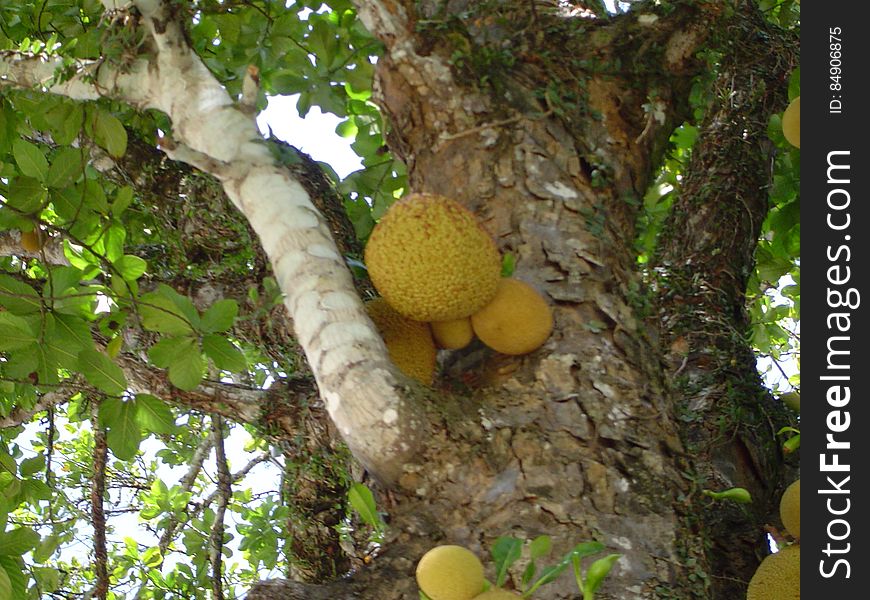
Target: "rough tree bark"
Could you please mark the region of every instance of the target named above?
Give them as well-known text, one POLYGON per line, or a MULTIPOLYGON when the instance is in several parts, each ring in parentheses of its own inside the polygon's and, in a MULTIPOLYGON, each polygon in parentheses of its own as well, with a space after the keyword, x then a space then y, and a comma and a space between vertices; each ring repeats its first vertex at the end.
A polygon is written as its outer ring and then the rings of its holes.
MULTIPOLYGON (((757 559, 749 531, 759 531, 769 509, 771 485, 781 469, 776 447, 753 447, 746 461, 747 438, 741 434, 693 457, 688 454, 701 431, 680 421, 683 391, 670 385, 674 367, 659 347, 694 324, 680 317, 691 302, 723 322, 729 335, 746 326, 741 297, 758 225, 765 212, 759 142, 770 99, 750 99, 752 118, 742 123, 752 134, 751 181, 742 193, 753 219, 738 224, 739 247, 716 263, 692 262, 709 283, 735 267, 739 276, 722 280, 725 303, 698 290, 687 292, 682 303, 663 302, 659 322, 645 321, 635 308, 645 289, 636 268, 633 245, 637 207, 671 131, 684 118, 691 79, 703 66, 693 58, 715 28, 726 25, 743 3, 673 1, 669 10, 639 4, 631 14, 611 19, 588 19, 561 12, 557 2, 497 1, 373 0, 356 2, 362 20, 387 48, 376 73, 376 97, 391 125, 390 148, 407 163, 412 190, 450 195, 475 212, 502 249, 517 256, 517 276, 537 286, 554 305, 556 329, 543 348, 530 356, 507 359, 478 348, 454 354, 443 376, 473 383, 461 392, 415 388, 396 372, 364 311, 326 225, 295 174, 274 163, 257 143, 252 119, 230 99, 191 52, 167 2, 136 1, 152 39, 148 52, 122 76, 98 72, 100 88, 141 108, 159 108, 172 118, 177 138, 162 147, 170 155, 214 175, 257 233, 287 296, 286 306, 329 414, 354 454, 374 475, 390 518, 390 534, 378 558, 348 579, 316 586, 286 581, 263 582, 247 598, 368 598, 382 600, 415 598, 414 565, 425 550, 438 543, 461 543, 484 557, 497 537, 552 535, 557 553, 592 537, 622 555, 598 597, 602 599, 737 598, 757 559), (686 478, 687 469, 702 473, 707 483, 751 481, 768 501, 743 519, 744 544, 727 555, 732 568, 711 557, 725 547, 723 528, 708 527, 698 484, 686 478), (174 83, 195 81, 185 98, 174 83)), ((693 398, 715 398, 737 380, 747 398, 763 398, 747 345, 733 335, 726 347, 716 346, 719 332, 701 328, 689 347, 735 360, 733 369, 710 368, 699 360, 688 366, 708 383, 693 398)), ((721 235, 703 235, 719 224, 707 219, 690 222, 700 234, 682 247, 676 235, 660 254, 674 276, 682 274, 689 258, 725 249, 721 235)), ((5 58, 0 63, 6 84, 28 86, 48 79, 52 64, 5 58)), ((544 588, 547 599, 577 598, 576 584, 567 575, 544 588)), ((80 76, 52 90, 75 97, 92 98, 97 89, 80 76)), ((711 212, 727 204, 698 190, 697 201, 711 212)), ((734 136, 736 129, 710 126, 710 135, 734 136)), ((731 189, 734 177, 721 172, 722 189, 731 189)), ((670 230, 685 233, 678 215, 670 230)))
POLYGON ((771 144, 765 132, 769 117, 787 105, 786 81, 798 63, 798 40, 769 25, 753 6, 746 6, 718 29, 714 46, 725 51, 712 94, 728 101, 715 103, 706 116, 681 189, 659 243, 656 270, 665 355, 672 372, 679 373, 675 409, 679 415, 681 435, 692 457, 698 484, 709 489, 748 488, 755 502, 747 506, 723 503, 699 503, 692 525, 709 543, 702 555, 716 598, 739 598, 745 594, 744 583, 756 569, 759 556, 767 542, 760 526, 776 511, 782 491, 784 460, 775 433, 793 418, 760 384, 754 355, 747 343, 750 322, 746 309, 745 290, 754 266, 754 252, 768 208, 771 144))

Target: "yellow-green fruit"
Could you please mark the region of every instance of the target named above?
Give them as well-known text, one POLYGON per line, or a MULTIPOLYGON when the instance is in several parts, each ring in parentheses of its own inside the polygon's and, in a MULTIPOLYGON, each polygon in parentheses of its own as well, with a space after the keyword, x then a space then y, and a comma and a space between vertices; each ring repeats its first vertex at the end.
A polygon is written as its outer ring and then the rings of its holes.
POLYGON ((434 378, 437 351, 428 324, 409 319, 396 312, 384 299, 378 298, 366 303, 367 312, 383 337, 391 359, 402 372, 426 385, 430 385, 434 378))
POLYGON ((500 588, 493 588, 475 597, 474 600, 515 600, 521 597, 520 595, 500 588))
POLYGON ((457 319, 469 316, 484 306, 494 296, 501 269, 500 256, 493 240, 478 223, 472 213, 456 202, 442 196, 429 194, 412 194, 393 205, 373 230, 365 250, 365 260, 371 280, 381 295, 400 313, 412 319, 427 322, 457 319))
POLYGON ((478 338, 489 347, 504 354, 517 355, 529 353, 540 347, 549 336, 553 328, 553 315, 550 307, 542 296, 528 284, 513 278, 502 278, 500 282, 495 296, 489 304, 471 317, 472 327, 478 338))
POLYGON ((464 547, 453 545, 442 545, 429 550, 419 561, 416 572, 417 585, 432 600, 471 600, 481 593, 485 584, 483 565, 476 555, 464 547))
POLYGON ((800 148, 800 97, 798 96, 791 102, 784 112, 782 119, 782 123, 783 133, 787 141, 795 147, 800 148))
POLYGON ((45 242, 45 236, 40 230, 35 230, 31 231, 21 231, 20 242, 22 247, 25 251, 32 252, 37 252, 42 248, 45 242))
POLYGON ((800 545, 792 545, 784 548, 777 553, 769 555, 763 560, 750 581, 747 592, 746 600, 800 600, 800 545))
POLYGON ((795 412, 800 413, 800 393, 792 391, 784 394, 780 396, 780 400, 787 406, 795 412))
POLYGON ((782 522, 786 530, 795 538, 800 539, 800 478, 787 487, 781 498, 780 507, 780 514, 782 522))
POLYGON ((474 335, 470 319, 467 317, 448 321, 437 321, 430 323, 433 336, 438 347, 446 349, 460 349, 468 345, 471 341, 474 335))

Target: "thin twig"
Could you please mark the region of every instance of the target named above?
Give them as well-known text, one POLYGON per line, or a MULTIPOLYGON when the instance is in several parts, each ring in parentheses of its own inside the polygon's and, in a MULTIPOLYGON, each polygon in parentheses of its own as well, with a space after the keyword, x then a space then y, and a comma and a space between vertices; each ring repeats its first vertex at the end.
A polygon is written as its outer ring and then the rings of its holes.
POLYGON ((107 563, 106 521, 103 504, 106 480, 106 467, 108 451, 106 432, 100 425, 98 421, 99 402, 93 401, 92 406, 91 422, 94 440, 92 461, 93 465, 91 492, 91 519, 94 532, 93 536, 95 561, 94 570, 96 580, 92 595, 99 600, 106 600, 109 586, 107 563))
POLYGON ((215 415, 212 418, 212 431, 214 443, 217 474, 218 505, 216 509, 210 537, 210 560, 212 572, 212 599, 217 600, 224 600, 222 585, 222 556, 224 525, 224 515, 232 493, 231 478, 226 458, 224 445, 223 422, 221 416, 215 415))

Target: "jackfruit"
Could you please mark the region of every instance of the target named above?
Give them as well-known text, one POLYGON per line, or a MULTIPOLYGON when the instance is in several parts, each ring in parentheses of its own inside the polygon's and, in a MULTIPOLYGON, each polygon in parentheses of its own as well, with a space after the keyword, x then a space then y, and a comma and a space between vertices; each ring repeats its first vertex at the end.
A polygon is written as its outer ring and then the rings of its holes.
POLYGON ((472 600, 515 600, 521 597, 520 595, 500 588, 493 588, 476 597, 472 600))
POLYGON ((430 323, 433 336, 438 347, 445 349, 460 349, 468 345, 473 338, 473 331, 470 319, 467 317, 448 321, 437 321, 430 323))
POLYGON ((800 95, 792 101, 783 113, 782 124, 783 134, 788 142, 797 148, 800 148, 800 95))
POLYGON ((453 545, 442 545, 431 549, 421 558, 417 566, 416 575, 418 586, 431 600, 471 600, 483 592, 485 582, 483 565, 476 555, 464 547, 453 545))
POLYGON ((382 297, 366 302, 367 313, 378 329, 386 345, 391 359, 402 372, 426 385, 431 385, 434 377, 437 351, 428 324, 408 319, 397 312, 382 297))
POLYGON ((44 245, 47 237, 38 228, 31 231, 21 231, 20 242, 22 247, 25 251, 32 252, 38 252, 44 245))
POLYGON ((800 546, 796 544, 785 547, 778 552, 765 557, 750 581, 747 592, 746 600, 800 600, 800 546))
POLYGON ((491 237, 477 222, 473 214, 458 203, 443 196, 417 193, 395 203, 374 228, 367 244, 364 256, 371 280, 378 291, 398 312, 414 320, 431 322, 457 319, 469 316, 491 301, 497 287, 501 268, 499 253, 491 237))
POLYGON ((782 522, 787 532, 797 539, 800 539, 800 478, 787 487, 781 498, 780 505, 780 514, 782 522))
POLYGON ((474 332, 481 341, 489 347, 504 354, 513 355, 527 354, 539 348, 546 340, 552 331, 554 322, 551 308, 540 294, 527 283, 511 278, 502 278, 500 282, 495 296, 491 302, 470 318, 474 332))

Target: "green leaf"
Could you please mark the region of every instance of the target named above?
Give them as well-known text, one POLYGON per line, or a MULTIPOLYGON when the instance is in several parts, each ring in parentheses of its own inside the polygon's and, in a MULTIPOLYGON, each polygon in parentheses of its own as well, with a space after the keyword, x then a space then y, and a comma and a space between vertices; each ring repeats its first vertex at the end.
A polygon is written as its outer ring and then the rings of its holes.
POLYGON ((552 549, 552 541, 550 536, 542 535, 537 537, 530 543, 529 550, 532 560, 537 560, 544 557, 550 553, 552 549))
POLYGON ((135 400, 137 405, 136 420, 142 428, 151 433, 164 434, 174 434, 178 429, 175 423, 175 418, 169 406, 157 397, 147 394, 137 394, 135 400))
POLYGON ((106 345, 105 351, 108 357, 114 360, 119 354, 123 344, 123 335, 118 335, 110 340, 106 345))
POLYGON ((116 217, 120 216, 130 205, 133 200, 133 188, 129 186, 124 186, 117 191, 115 199, 111 207, 112 214, 116 217))
POLYGON ((54 140, 57 144, 63 145, 67 145, 72 143, 78 135, 81 129, 83 114, 83 108, 82 104, 62 103, 47 111, 45 116, 50 128, 51 133, 54 140))
POLYGON ((156 568, 162 563, 163 557, 160 551, 159 547, 150 547, 142 555, 142 561, 145 566, 149 568, 156 568))
POLYGON ((41 453, 36 456, 22 461, 19 466, 19 472, 22 477, 29 477, 45 468, 46 463, 44 455, 41 453))
POLYGON ((148 353, 148 357, 154 365, 160 368, 167 368, 172 364, 180 349, 183 341, 190 339, 186 336, 166 336, 149 348, 148 353))
POLYGON ((41 182, 45 182, 48 172, 48 163, 42 151, 35 145, 23 139, 20 138, 13 141, 13 155, 21 173, 26 176, 36 179, 41 182))
POLYGON ((53 495, 52 489, 45 483, 37 479, 24 479, 22 482, 22 494, 29 502, 34 503, 41 501, 48 501, 52 499, 53 495))
POLYGON ((46 185, 51 188, 61 188, 74 182, 83 171, 82 150, 75 148, 67 147, 59 150, 52 160, 46 179, 46 185))
POLYGON ((31 178, 22 176, 17 177, 6 193, 6 204, 10 207, 24 214, 33 214, 42 208, 45 203, 47 196, 47 189, 38 180, 31 178))
POLYGON ((800 66, 797 66, 789 77, 788 90, 788 98, 790 102, 800 95, 800 79, 801 71, 800 66))
POLYGON ((198 329, 200 322, 199 314, 189 298, 182 296, 168 286, 161 284, 157 291, 143 295, 140 301, 139 307, 143 325, 146 329, 172 335, 181 335, 188 334, 198 329))
POLYGON ((169 366, 169 376, 170 382, 181 390, 190 391, 196 388, 200 383, 204 374, 204 363, 199 346, 194 339, 186 338, 179 342, 179 350, 173 362, 169 366))
POLYGON ((11 313, 15 315, 25 315, 35 313, 41 311, 41 303, 38 294, 32 287, 5 274, 0 274, 0 306, 4 306, 11 313))
POLYGON ((208 335, 203 338, 203 350, 207 356, 213 360, 217 368, 223 370, 237 373, 246 370, 247 364, 244 355, 227 339, 218 335, 208 335))
POLYGON ((495 586, 500 587, 505 583, 509 567, 520 558, 522 550, 522 540, 511 537, 499 537, 492 548, 491 553, 495 564, 496 574, 496 579, 495 586))
POLYGON ((0 351, 7 351, 20 349, 36 342, 38 338, 35 335, 27 320, 7 312, 0 312, 0 351))
POLYGON ((348 498, 350 503, 353 508, 359 515, 363 522, 378 530, 383 526, 379 515, 377 509, 373 494, 369 488, 363 484, 359 483, 354 483, 351 487, 348 493, 348 498))
POLYGON ((34 567, 32 570, 34 577, 43 593, 50 593, 59 590, 61 586, 60 579, 60 573, 57 569, 49 567, 34 567))
POLYGON ((93 343, 88 325, 81 317, 56 313, 53 315, 55 326, 53 332, 45 338, 45 343, 52 351, 61 367, 73 370, 78 370, 78 355, 81 350, 88 349, 93 349, 93 343))
POLYGON ((136 403, 132 401, 119 401, 114 409, 112 418, 105 423, 108 427, 107 442, 114 455, 121 460, 130 460, 135 456, 142 438, 141 429, 136 421, 137 407, 136 403))
POLYGON ((544 569, 540 577, 530 589, 526 591, 526 595, 530 594, 536 590, 540 586, 555 580, 569 566, 573 563, 587 556, 598 553, 604 549, 603 543, 595 542, 584 542, 577 545, 563 557, 561 561, 557 564, 544 569))
POLYGON ((10 577, 5 568, 0 563, 0 600, 16 600, 15 595, 13 597, 12 584, 10 577))
POLYGON ((19 556, 24 554, 36 546, 40 540, 39 534, 33 530, 27 527, 20 527, 13 530, 0 533, 0 555, 12 555, 19 556))
POLYGON ((205 333, 216 333, 223 332, 231 328, 238 312, 238 305, 236 301, 231 299, 224 299, 216 302, 203 313, 201 320, 201 330, 205 333))
POLYGON ((79 368, 89 383, 108 394, 115 395, 122 395, 127 388, 127 381, 122 369, 104 354, 93 349, 86 349, 79 352, 78 359, 79 368))
POLYGON ((613 565, 622 555, 620 554, 611 554, 603 558, 597 560, 590 565, 587 571, 583 590, 584 600, 592 600, 596 591, 597 591, 610 571, 613 565))
POLYGON ((719 492, 715 492, 706 489, 701 491, 703 494, 717 500, 728 500, 740 503, 751 503, 752 499, 750 493, 744 488, 737 487, 719 492))
POLYGON ((143 275, 147 269, 147 265, 146 261, 136 256, 130 255, 124 255, 113 263, 113 265, 123 278, 128 281, 134 281, 143 275))
POLYGON ((61 543, 61 538, 56 535, 49 535, 41 540, 33 552, 33 560, 37 563, 44 563, 52 556, 61 543))
POLYGON ((119 158, 125 154, 127 143, 127 133, 123 125, 119 119, 110 113, 103 110, 98 110, 96 114, 96 119, 94 125, 94 129, 95 141, 109 153, 112 157, 119 158))
POLYGON ((502 260, 501 277, 511 277, 515 269, 516 263, 516 257, 511 253, 509 252, 504 254, 502 260))

